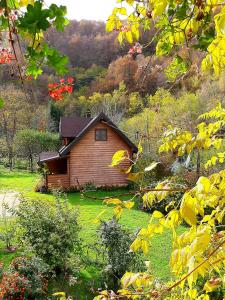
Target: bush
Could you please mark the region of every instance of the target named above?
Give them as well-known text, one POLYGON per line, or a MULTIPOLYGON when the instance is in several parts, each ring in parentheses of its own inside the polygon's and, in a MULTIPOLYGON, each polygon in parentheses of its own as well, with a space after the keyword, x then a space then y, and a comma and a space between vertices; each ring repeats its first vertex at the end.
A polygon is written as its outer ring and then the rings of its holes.
POLYGON ((18 222, 22 229, 22 240, 30 245, 36 255, 49 265, 51 269, 59 273, 65 270, 67 261, 78 245, 79 247, 79 242, 78 235, 79 229, 77 221, 78 213, 75 209, 69 206, 67 198, 60 193, 57 193, 55 200, 50 201, 44 200, 25 199, 21 201, 17 212, 18 218, 18 222))
POLYGON ((24 276, 19 274, 20 273, 14 272, 16 273, 4 273, 0 285, 0 299, 16 299, 23 300, 28 299, 28 297, 32 291, 32 288, 28 279, 24 276))
POLYGON ((32 291, 30 295, 35 298, 40 296, 44 294, 47 289, 47 282, 48 268, 46 264, 39 258, 35 257, 16 257, 12 262, 9 269, 11 273, 17 273, 27 279, 32 289, 32 291))
POLYGON ((135 235, 131 234, 120 225, 117 220, 114 218, 107 222, 102 222, 98 232, 100 239, 100 243, 103 247, 107 256, 106 259, 106 265, 103 271, 104 274, 107 279, 109 285, 112 285, 112 288, 118 288, 118 281, 123 275, 127 271, 141 271, 143 267, 143 261, 140 256, 136 253, 130 252, 130 246, 134 239, 135 239, 135 235))

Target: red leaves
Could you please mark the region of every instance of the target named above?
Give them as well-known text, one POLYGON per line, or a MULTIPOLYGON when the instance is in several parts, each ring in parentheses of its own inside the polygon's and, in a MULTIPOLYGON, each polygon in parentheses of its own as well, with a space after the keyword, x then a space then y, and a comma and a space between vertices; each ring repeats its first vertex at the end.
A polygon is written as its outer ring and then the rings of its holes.
POLYGON ((3 276, 0 285, 0 295, 1 299, 17 299, 22 300, 26 299, 25 294, 26 293, 30 291, 31 287, 27 278, 17 272, 13 273, 7 274, 3 274, 3 276))
POLYGON ((1 49, 0 50, 0 64, 11 63, 11 62, 14 58, 14 56, 12 54, 10 49, 3 48, 1 49))
POLYGON ((49 92, 50 97, 54 100, 57 101, 63 100, 63 97, 67 94, 71 94, 73 91, 73 86, 74 78, 72 77, 68 77, 66 82, 64 78, 60 79, 60 83, 58 84, 59 83, 48 84, 49 92))

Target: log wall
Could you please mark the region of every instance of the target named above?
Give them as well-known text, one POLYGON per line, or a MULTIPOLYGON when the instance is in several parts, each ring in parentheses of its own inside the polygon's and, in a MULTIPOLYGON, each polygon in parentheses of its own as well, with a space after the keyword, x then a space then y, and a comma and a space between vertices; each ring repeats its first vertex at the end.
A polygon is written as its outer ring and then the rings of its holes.
POLYGON ((47 175, 47 185, 49 189, 64 188, 69 188, 69 185, 70 183, 68 174, 55 174, 53 175, 47 175))
MULTIPOLYGON (((109 167, 114 153, 119 150, 127 150, 130 156, 132 155, 131 150, 127 144, 123 140, 114 130, 105 124, 99 122, 85 134, 79 142, 71 149, 70 153, 69 168, 68 172, 70 175, 70 186, 78 186, 78 181, 81 186, 87 183, 92 183, 97 186, 122 186, 127 184, 127 175, 121 173, 115 168, 109 167), (102 128, 107 128, 107 141, 95 141, 95 129, 99 129, 102 128)), ((131 164, 127 162, 122 164, 121 163, 121 167, 127 167, 131 164)))

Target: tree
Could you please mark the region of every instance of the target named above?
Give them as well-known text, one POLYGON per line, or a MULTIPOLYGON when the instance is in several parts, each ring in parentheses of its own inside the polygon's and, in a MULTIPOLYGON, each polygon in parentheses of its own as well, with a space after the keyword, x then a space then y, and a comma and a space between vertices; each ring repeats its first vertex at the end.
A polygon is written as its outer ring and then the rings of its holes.
POLYGON ((25 129, 20 131, 16 134, 15 143, 16 152, 19 157, 22 157, 29 160, 30 170, 32 173, 34 170, 34 157, 44 151, 54 151, 58 150, 60 143, 58 134, 54 134, 47 132, 42 132, 35 130, 29 129, 25 129))
POLYGON ((15 136, 18 130, 27 127, 31 125, 34 112, 32 107, 27 100, 24 93, 19 89, 16 88, 12 85, 8 86, 2 86, 0 89, 0 98, 4 100, 4 104, 0 111, 0 130, 3 137, 4 137, 7 148, 8 160, 10 170, 12 170, 13 165, 14 149, 14 142, 15 136))
POLYGON ((118 31, 118 39, 122 45, 126 39, 131 44, 140 39, 140 33, 142 28, 147 31, 154 27, 155 31, 154 37, 149 41, 148 45, 156 40, 156 55, 160 56, 173 53, 174 57, 172 62, 175 73, 183 66, 183 74, 189 68, 190 64, 191 53, 197 49, 203 52, 205 57, 202 61, 202 71, 209 71, 213 70, 216 76, 220 74, 225 65, 223 58, 225 51, 224 14, 224 2, 219 0, 211 1, 196 0, 180 1, 156 0, 157 1, 134 0, 120 0, 120 6, 114 8, 112 13, 107 22, 106 28, 109 32, 114 31, 118 31), (182 46, 188 48, 189 56, 187 58, 175 55, 182 46))
MULTIPOLYGON (((147 207, 164 201, 170 192, 185 191, 179 206, 175 203, 170 203, 171 210, 164 214, 155 210, 147 227, 140 230, 137 237, 130 247, 132 251, 143 251, 146 255, 151 245, 152 237, 169 229, 173 232, 173 242, 170 262, 171 270, 175 276, 175 280, 164 285, 157 285, 149 272, 139 273, 126 272, 121 280, 122 287, 115 297, 122 297, 126 296, 132 299, 152 298, 171 299, 195 299, 199 300, 222 299, 224 294, 225 232, 224 228, 225 212, 225 170, 223 169, 217 173, 209 172, 209 177, 203 176, 199 177, 196 185, 187 189, 184 185, 182 189, 172 180, 168 179, 158 184, 155 189, 142 187, 134 193, 133 199, 141 196, 144 204, 147 207), (180 234, 176 229, 184 221, 187 225, 186 231, 180 234)), ((219 103, 215 108, 199 117, 200 122, 193 133, 189 131, 171 127, 163 136, 161 145, 159 149, 160 152, 175 152, 179 156, 197 151, 216 151, 204 165, 207 170, 217 164, 225 163, 224 141, 221 137, 225 121, 225 110, 219 103)), ((105 203, 114 204, 114 210, 117 217, 121 215, 125 202, 118 199, 106 199, 105 203)), ((112 165, 116 166, 122 161, 128 159, 122 150, 113 155, 112 165)), ((94 299, 110 299, 110 292, 105 291, 94 299)), ((156 167, 158 163, 154 163, 144 170, 148 173, 156 167)), ((136 178, 142 174, 138 173, 129 173, 130 178, 136 178)), ((139 151, 134 166, 142 152, 142 148, 139 144, 139 151)))

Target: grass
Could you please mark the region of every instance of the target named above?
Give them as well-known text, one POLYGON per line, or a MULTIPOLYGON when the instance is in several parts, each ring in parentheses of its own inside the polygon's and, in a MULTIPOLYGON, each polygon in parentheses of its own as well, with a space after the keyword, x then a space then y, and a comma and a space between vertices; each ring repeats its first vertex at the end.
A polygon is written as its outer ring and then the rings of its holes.
MULTIPOLYGON (((94 243, 97 238, 96 231, 98 224, 94 223, 93 221, 100 212, 105 208, 103 205, 101 200, 94 200, 81 197, 81 193, 75 192, 77 193, 69 193, 68 196, 69 202, 75 207, 79 209, 79 220, 82 228, 81 233, 81 237, 86 244, 94 243)), ((14 171, 10 172, 0 166, 0 190, 11 190, 20 192, 26 197, 42 199, 51 199, 54 197, 50 194, 43 194, 35 193, 33 189, 35 184, 39 180, 39 175, 34 173, 33 174, 23 171, 14 171)), ((149 255, 145 260, 150 260, 151 264, 152 272, 154 275, 162 280, 168 280, 171 276, 169 269, 169 258, 171 251, 171 243, 172 237, 170 232, 166 231, 162 235, 158 235, 154 237, 149 255)), ((121 223, 131 230, 135 231, 147 225, 150 215, 142 211, 136 209, 128 210, 126 209, 123 214, 121 219, 121 223)), ((90 192, 90 195, 102 198, 108 196, 117 196, 121 191, 108 192, 102 191, 98 191, 96 192, 90 192)), ((0 250, 0 259, 4 261, 7 265, 10 261, 13 258, 14 254, 7 254, 2 250, 0 250)), ((106 210, 102 218, 106 220, 113 216, 112 210, 109 206, 106 210)))

